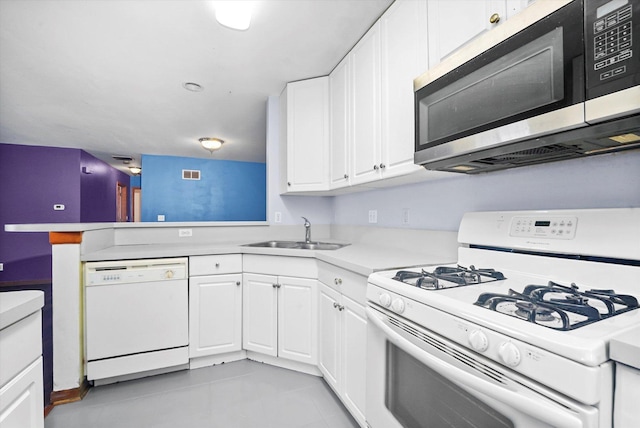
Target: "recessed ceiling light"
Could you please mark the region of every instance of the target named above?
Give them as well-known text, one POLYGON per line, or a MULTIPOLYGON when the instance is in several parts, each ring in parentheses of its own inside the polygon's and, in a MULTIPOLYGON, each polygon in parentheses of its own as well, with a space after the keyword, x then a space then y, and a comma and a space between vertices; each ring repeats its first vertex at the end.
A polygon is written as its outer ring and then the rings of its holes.
POLYGON ((200 92, 204 90, 204 88, 200 85, 196 83, 190 82, 184 82, 182 86, 187 90, 194 92, 200 92))

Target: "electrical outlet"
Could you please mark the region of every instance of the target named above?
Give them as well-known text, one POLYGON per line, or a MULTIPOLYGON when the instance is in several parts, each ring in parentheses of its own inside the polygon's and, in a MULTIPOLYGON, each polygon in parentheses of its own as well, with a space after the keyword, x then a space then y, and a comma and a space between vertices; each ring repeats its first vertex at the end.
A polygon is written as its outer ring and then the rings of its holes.
POLYGON ((179 237, 191 237, 193 234, 192 229, 179 229, 179 237))
POLYGON ((63 204, 54 204, 53 207, 54 210, 59 211, 65 210, 65 205, 63 204))
POLYGON ((274 219, 275 223, 281 223, 282 221, 282 213, 280 212, 275 212, 274 219))
POLYGON ((368 219, 369 223, 377 223, 377 210, 369 210, 368 215, 368 219))
POLYGON ((165 220, 165 215, 161 214, 157 215, 157 221, 162 222, 166 221, 165 220))
POLYGON ((0 264, 0 271, 3 271, 4 270, 4 266, 3 265, 5 264, 1 263, 0 264))
POLYGON ((409 209, 407 208, 403 208, 402 213, 402 224, 407 225, 409 224, 409 209))

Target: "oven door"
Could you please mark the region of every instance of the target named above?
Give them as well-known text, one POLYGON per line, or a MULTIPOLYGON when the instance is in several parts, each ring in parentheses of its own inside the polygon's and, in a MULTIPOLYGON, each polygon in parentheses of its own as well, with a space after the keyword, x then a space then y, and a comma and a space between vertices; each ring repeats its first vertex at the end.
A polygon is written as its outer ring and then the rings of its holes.
POLYGON ((424 428, 428 427, 485 428, 511 427, 522 428, 553 427, 576 428, 598 428, 598 409, 577 403, 463 348, 411 322, 372 304, 367 309, 368 324, 367 367, 367 422, 370 428, 424 428))

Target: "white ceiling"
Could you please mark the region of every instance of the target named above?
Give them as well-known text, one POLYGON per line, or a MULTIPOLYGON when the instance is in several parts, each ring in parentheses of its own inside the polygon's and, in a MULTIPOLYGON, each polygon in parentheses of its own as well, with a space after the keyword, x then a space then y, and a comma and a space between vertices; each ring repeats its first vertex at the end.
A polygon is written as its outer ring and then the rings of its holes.
POLYGON ((281 93, 286 82, 327 75, 394 0, 256 0, 251 27, 246 31, 234 31, 216 23, 210 2, 187 0, 0 0, 0 143, 81 148, 123 170, 122 162, 113 160, 111 155, 128 155, 134 158, 133 164, 139 165, 141 153, 258 162, 265 162, 266 118, 266 97, 281 93), (218 137, 226 141, 222 149, 211 155, 197 144, 200 137, 218 137), (196 82, 204 87, 204 92, 188 92, 181 86, 185 82, 196 82))

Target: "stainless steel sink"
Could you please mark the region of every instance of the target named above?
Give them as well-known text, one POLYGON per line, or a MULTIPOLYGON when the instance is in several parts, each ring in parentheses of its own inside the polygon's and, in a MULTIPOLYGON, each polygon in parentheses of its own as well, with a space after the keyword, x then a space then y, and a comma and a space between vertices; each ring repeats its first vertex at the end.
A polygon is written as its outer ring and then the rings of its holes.
POLYGON ((246 244, 243 246, 253 247, 274 248, 297 249, 320 250, 336 250, 350 244, 343 244, 319 242, 309 242, 311 243, 292 241, 265 241, 256 243, 246 244))

